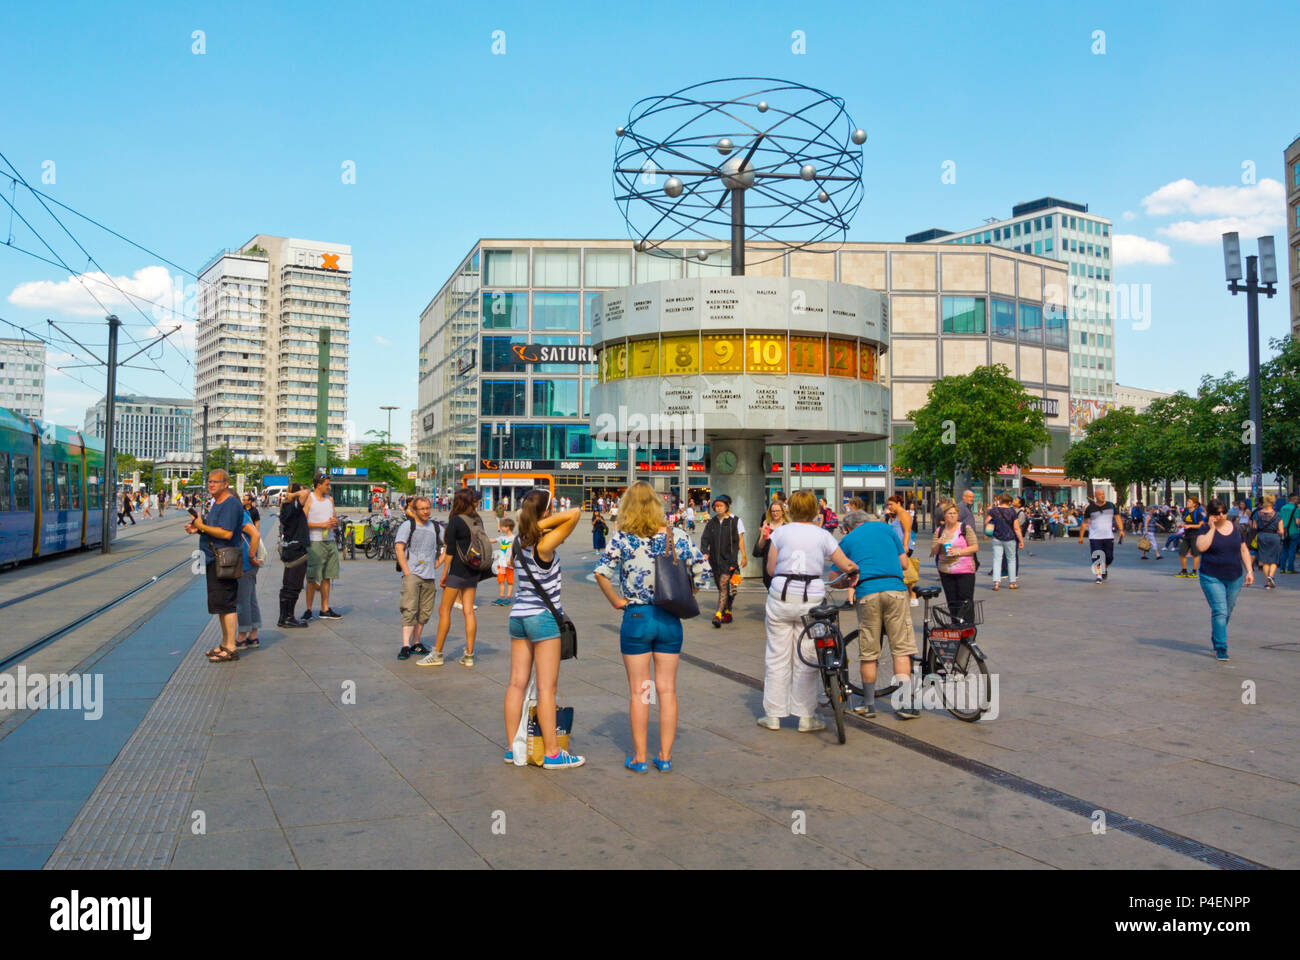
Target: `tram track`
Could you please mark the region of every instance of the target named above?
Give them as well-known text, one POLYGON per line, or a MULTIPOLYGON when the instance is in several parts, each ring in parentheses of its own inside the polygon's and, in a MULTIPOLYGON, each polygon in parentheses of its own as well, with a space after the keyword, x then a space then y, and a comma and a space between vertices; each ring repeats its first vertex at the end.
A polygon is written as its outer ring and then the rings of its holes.
POLYGON ((37 597, 98 575, 182 542, 191 536, 187 534, 150 548, 132 556, 124 558, 99 568, 40 588, 19 596, 0 601, 0 610, 37 597))
MULTIPOLYGON (((64 625, 24 645, 12 653, 0 658, 0 671, 20 662, 39 650, 82 627, 160 582, 174 572, 192 562, 192 557, 186 556, 178 562, 64 625)), ((83 575, 70 581, 83 579, 93 574, 83 575)), ((174 542, 152 549, 159 549, 163 546, 175 546, 174 542)), ((49 587, 38 592, 43 593, 55 587, 49 587)), ((118 562, 129 562, 139 556, 118 562)))

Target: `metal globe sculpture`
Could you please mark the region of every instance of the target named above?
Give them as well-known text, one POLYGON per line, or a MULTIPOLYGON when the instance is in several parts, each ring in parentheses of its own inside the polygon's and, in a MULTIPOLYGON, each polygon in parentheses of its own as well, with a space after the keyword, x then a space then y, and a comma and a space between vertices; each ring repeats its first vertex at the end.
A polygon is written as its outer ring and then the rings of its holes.
POLYGON ((744 274, 746 240, 777 244, 778 248, 760 251, 753 263, 778 258, 789 250, 843 239, 863 196, 861 148, 867 133, 854 125, 841 98, 791 81, 763 78, 733 78, 697 84, 668 95, 644 98, 634 105, 625 124, 617 128, 613 191, 637 250, 663 256, 690 257, 686 248, 704 240, 731 244, 733 274, 744 274))

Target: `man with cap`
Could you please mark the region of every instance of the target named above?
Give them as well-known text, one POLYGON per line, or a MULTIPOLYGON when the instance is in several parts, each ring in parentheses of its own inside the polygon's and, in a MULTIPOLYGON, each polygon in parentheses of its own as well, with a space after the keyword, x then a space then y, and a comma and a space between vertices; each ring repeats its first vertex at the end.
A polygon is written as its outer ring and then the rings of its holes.
POLYGON ((739 573, 746 563, 744 521, 730 513, 731 498, 723 493, 712 501, 713 515, 705 526, 700 543, 700 549, 708 559, 719 594, 718 606, 712 621, 714 628, 720 628, 722 624, 732 622, 731 608, 737 589, 732 583, 732 576, 739 573))

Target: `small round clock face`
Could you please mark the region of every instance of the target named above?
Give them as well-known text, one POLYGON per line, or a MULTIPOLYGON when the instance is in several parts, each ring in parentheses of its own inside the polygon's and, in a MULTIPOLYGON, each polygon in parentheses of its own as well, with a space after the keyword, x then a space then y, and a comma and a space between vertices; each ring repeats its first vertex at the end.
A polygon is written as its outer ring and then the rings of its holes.
POLYGON ((738 460, 736 454, 731 451, 721 451, 716 458, 716 463, 718 468, 722 473, 729 474, 735 471, 738 464, 738 460))

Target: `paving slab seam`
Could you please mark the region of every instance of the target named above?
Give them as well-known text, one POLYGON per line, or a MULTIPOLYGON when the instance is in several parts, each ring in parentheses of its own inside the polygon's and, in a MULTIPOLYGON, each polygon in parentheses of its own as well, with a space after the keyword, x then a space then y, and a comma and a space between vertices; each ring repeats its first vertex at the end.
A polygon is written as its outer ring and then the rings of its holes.
MULTIPOLYGON (((1113 829, 1129 834, 1208 865, 1224 869, 1268 870, 1268 866, 1223 849, 1206 844, 1122 814, 1012 773, 850 715, 846 721, 875 736, 976 776, 1003 788, 1025 795, 1090 820, 1095 811, 1105 812, 1107 829, 1113 829)), ((763 681, 683 651, 680 655, 682 661, 756 690, 762 690, 763 681)))
POLYGON ((208 644, 219 641, 219 625, 213 619, 205 627, 95 789, 45 865, 45 869, 81 869, 164 868, 170 863, 181 836, 210 738, 232 673, 209 663, 203 653, 208 644))

